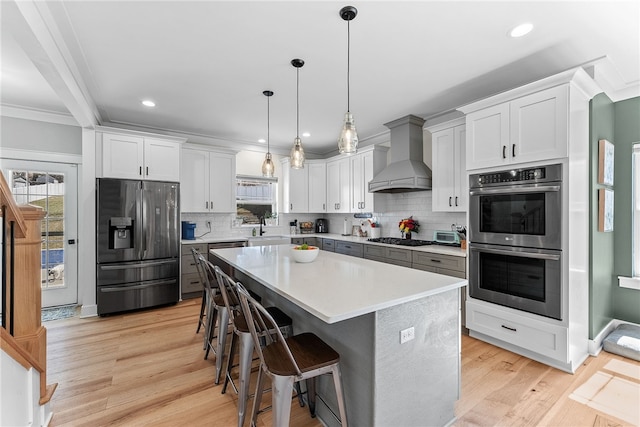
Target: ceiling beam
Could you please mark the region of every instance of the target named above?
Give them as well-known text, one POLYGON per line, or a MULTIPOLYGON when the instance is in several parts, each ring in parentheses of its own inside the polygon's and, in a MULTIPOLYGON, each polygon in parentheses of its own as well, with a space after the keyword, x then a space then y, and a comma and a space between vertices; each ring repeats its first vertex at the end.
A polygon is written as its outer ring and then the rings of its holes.
POLYGON ((90 96, 59 30, 55 22, 46 2, 29 0, 20 0, 13 3, 19 12, 14 15, 19 18, 13 21, 11 31, 15 39, 79 124, 82 128, 92 128, 101 123, 101 119, 97 108, 90 96))

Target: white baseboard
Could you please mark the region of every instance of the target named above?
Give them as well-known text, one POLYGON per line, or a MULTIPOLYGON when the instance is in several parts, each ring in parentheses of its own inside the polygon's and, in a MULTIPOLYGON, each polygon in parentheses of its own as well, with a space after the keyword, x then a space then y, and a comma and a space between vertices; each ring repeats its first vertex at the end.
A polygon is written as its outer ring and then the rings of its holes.
POLYGON ((84 304, 81 307, 80 318, 95 317, 98 315, 97 312, 97 305, 95 304, 90 305, 84 304))
POLYGON ((602 351, 602 347, 604 339, 614 330, 621 324, 629 324, 636 325, 633 323, 620 320, 616 319, 612 319, 593 339, 588 340, 588 351, 591 356, 596 356, 602 351))

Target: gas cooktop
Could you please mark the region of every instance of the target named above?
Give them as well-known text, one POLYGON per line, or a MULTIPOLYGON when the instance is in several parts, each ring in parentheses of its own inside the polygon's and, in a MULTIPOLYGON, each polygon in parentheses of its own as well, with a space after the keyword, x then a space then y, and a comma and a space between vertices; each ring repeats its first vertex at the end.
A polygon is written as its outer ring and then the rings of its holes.
POLYGON ((440 242, 423 240, 405 239, 386 237, 380 238, 371 238, 367 241, 378 243, 407 246, 416 246, 437 245, 455 247, 461 247, 460 243, 444 243, 440 242))

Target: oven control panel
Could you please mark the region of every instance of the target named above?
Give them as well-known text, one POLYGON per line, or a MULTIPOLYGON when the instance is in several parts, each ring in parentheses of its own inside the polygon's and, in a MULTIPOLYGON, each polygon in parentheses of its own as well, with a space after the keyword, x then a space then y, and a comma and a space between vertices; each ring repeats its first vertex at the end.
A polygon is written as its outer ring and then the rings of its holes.
POLYGON ((487 185, 506 184, 515 184, 531 182, 536 182, 561 181, 561 165, 550 165, 548 166, 543 166, 519 169, 515 169, 470 175, 470 187, 475 188, 487 185))

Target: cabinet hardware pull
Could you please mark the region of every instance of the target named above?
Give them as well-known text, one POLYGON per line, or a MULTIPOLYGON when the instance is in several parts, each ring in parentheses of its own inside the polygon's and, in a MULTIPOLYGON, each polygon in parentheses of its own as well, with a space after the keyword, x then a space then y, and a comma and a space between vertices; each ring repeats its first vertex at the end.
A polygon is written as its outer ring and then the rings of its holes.
POLYGON ((290 210, 293 210, 293 205, 291 202, 290 206, 290 210))
POLYGON ((455 199, 455 206, 458 206, 458 196, 456 196, 455 199))
POLYGON ((431 259, 431 261, 436 263, 440 263, 443 261, 436 259, 431 259))
POLYGON ((146 170, 146 174, 148 177, 149 173, 149 168, 147 165, 146 170))
POLYGON ((506 147, 504 144, 503 147, 502 153, 503 159, 506 159, 506 147))
POLYGON ((209 207, 208 201, 206 201, 205 204, 205 208, 208 209, 209 207))
POLYGON ((517 332, 517 329, 516 328, 512 328, 504 325, 501 325, 502 328, 512 331, 517 332))
POLYGON ((142 166, 140 166, 139 169, 139 175, 142 176, 142 166))
POLYGON ((197 281, 191 281, 190 284, 197 284, 200 282, 196 280, 197 281))
POLYGON ((515 150, 516 144, 513 144, 512 147, 512 157, 516 157, 515 150))
POLYGON ((325 204, 323 202, 323 209, 322 207, 323 211, 327 208, 325 208, 325 204))
POLYGON ((449 200, 449 205, 451 208, 452 204, 452 198, 450 195, 449 200))
POLYGON ((195 263, 194 261, 194 263, 190 263, 191 266, 197 265, 195 263))

